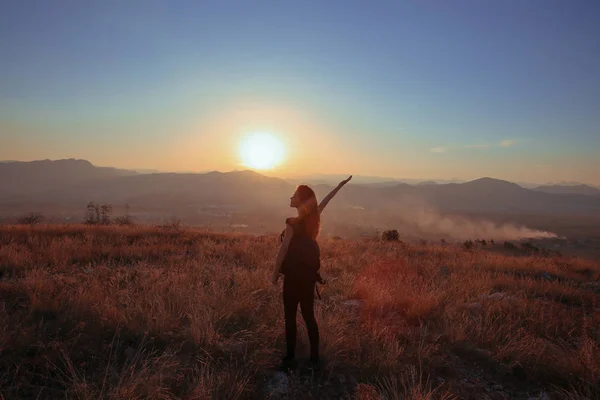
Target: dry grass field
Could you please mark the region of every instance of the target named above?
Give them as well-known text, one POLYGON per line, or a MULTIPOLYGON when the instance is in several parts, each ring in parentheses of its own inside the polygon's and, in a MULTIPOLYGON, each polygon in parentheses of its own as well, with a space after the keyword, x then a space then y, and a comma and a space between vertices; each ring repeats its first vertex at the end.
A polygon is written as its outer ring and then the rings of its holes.
MULTIPOLYGON (((27 226, 0 226, 0 399, 261 399, 265 398, 434 399, 600 399, 600 262, 567 257, 517 254, 477 247, 468 250, 455 245, 409 244, 368 239, 347 240, 321 239, 323 276, 330 281, 321 288, 322 299, 316 302, 324 365, 318 373, 300 369, 286 377, 274 371, 285 347, 281 287, 268 283, 278 245, 278 237, 206 233, 190 229, 170 230, 146 227, 27 226)), ((303 323, 299 316, 299 357, 306 357, 307 341, 303 323)))

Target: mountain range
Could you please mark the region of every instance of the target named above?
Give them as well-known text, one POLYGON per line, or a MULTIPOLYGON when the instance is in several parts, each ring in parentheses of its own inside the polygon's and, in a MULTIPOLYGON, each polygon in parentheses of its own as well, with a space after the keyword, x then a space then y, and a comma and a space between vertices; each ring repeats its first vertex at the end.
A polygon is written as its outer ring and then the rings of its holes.
POLYGON ((551 185, 544 185, 536 187, 532 190, 548 193, 561 194, 580 194, 596 196, 600 195, 600 189, 593 187, 589 185, 581 184, 564 185, 558 184, 553 184, 551 185))
MULTIPOLYGON (((0 163, 0 217, 5 210, 33 208, 42 210, 46 207, 83 207, 90 201, 124 204, 151 209, 181 210, 209 206, 227 206, 241 209, 284 210, 297 182, 262 175, 253 171, 193 173, 146 173, 107 167, 98 167, 85 160, 68 159, 0 163)), ((543 186, 529 189, 507 181, 485 177, 464 183, 439 183, 428 181, 411 184, 394 181, 358 184, 353 180, 334 200, 342 207, 375 210, 386 210, 420 206, 432 207, 440 212, 457 213, 520 213, 553 214, 557 213, 600 214, 600 190, 586 185, 570 186, 561 185, 543 186)), ((325 179, 313 185, 319 199, 332 189, 325 179)))

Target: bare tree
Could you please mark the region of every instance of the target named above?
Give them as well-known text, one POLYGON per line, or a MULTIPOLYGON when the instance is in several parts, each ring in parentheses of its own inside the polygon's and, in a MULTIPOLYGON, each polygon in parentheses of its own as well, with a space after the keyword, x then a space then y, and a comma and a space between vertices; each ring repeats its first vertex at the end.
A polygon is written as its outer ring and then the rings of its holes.
POLYGON ((85 223, 91 225, 96 225, 100 224, 105 225, 109 225, 111 222, 112 205, 108 204, 99 205, 92 202, 88 202, 87 209, 85 217, 85 223))
POLYGON ((97 205, 90 201, 87 206, 86 211, 85 220, 85 224, 94 225, 98 223, 97 210, 97 205))
POLYGON ((108 204, 103 204, 100 208, 100 221, 99 223, 103 225, 110 225, 111 221, 112 205, 108 204))

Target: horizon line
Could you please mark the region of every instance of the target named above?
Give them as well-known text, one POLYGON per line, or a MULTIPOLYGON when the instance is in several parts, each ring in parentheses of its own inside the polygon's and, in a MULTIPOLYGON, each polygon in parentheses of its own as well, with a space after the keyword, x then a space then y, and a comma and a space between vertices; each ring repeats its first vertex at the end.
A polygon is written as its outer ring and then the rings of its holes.
MULTIPOLYGON (((215 172, 224 173, 239 172, 250 171, 268 177, 284 179, 282 176, 288 175, 287 179, 306 179, 312 175, 315 176, 321 175, 325 177, 344 176, 348 174, 340 173, 309 173, 304 176, 293 172, 284 173, 280 176, 273 174, 269 174, 270 170, 257 170, 249 167, 240 169, 235 168, 230 170, 191 170, 185 171, 162 170, 154 168, 127 168, 94 164, 94 163, 87 159, 70 157, 72 158, 48 159, 50 158, 27 160, 0 160, 0 164, 17 163, 24 163, 50 161, 52 162, 61 161, 84 161, 98 168, 110 168, 134 172, 141 175, 159 173, 182 174, 206 174, 215 172), (289 177, 290 174, 297 174, 297 177, 289 177), (152 172, 139 172, 141 171, 154 171, 152 172)), ((376 179, 381 181, 371 183, 383 183, 391 181, 401 183, 407 183, 407 181, 417 181, 417 183, 432 181, 436 184, 466 183, 482 179, 491 179, 513 183, 522 186, 520 184, 546 186, 569 186, 584 185, 595 188, 600 189, 600 185, 582 182, 567 181, 551 182, 521 182, 489 176, 482 176, 478 178, 469 179, 451 178, 402 178, 371 175, 356 175, 352 174, 354 177, 376 179), (442 180, 444 183, 437 182, 442 180)), ((308 178, 316 180, 320 178, 308 178)))

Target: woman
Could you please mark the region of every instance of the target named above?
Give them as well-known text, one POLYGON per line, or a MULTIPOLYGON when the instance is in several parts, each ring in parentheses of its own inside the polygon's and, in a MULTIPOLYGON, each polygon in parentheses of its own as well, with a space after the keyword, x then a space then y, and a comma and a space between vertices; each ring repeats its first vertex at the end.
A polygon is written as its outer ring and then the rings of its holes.
POLYGON ((272 283, 276 285, 280 273, 284 273, 283 295, 285 322, 286 354, 283 360, 283 366, 287 368, 293 363, 295 357, 296 337, 297 328, 296 323, 296 316, 298 304, 300 304, 302 316, 306 324, 309 337, 311 351, 310 359, 311 363, 319 363, 319 336, 318 327, 314 314, 314 295, 315 283, 320 277, 318 273, 320 266, 320 250, 316 240, 320 230, 320 214, 329 202, 337 193, 353 176, 341 182, 317 205, 316 195, 312 189, 305 185, 299 185, 290 201, 290 206, 297 209, 298 217, 286 219, 286 226, 272 276, 272 283))

